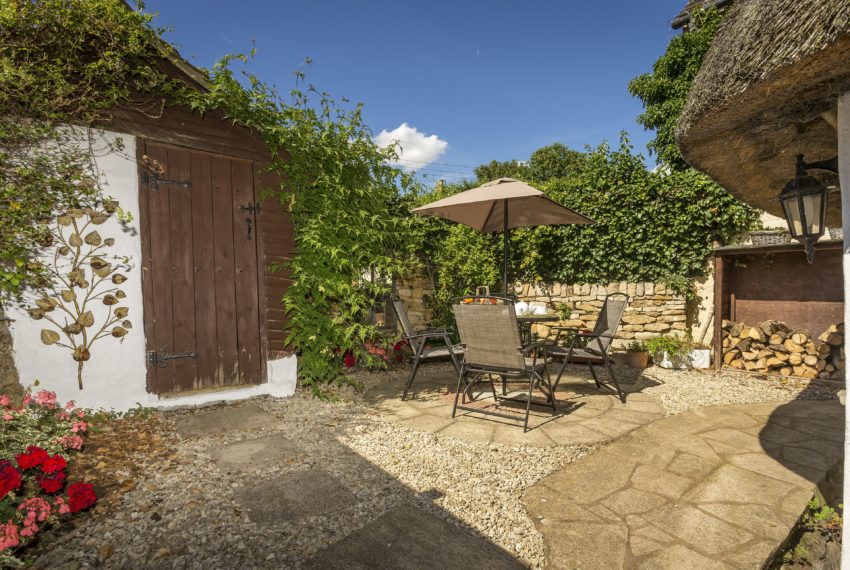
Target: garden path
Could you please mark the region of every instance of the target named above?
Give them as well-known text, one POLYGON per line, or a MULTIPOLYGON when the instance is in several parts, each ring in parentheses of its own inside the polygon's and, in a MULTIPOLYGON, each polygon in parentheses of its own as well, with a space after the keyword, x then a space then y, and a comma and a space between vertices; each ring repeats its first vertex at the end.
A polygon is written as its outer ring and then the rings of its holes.
MULTIPOLYGON (((532 406, 528 432, 522 432, 525 405, 499 406, 500 411, 516 414, 516 419, 498 417, 460 410, 455 418, 451 417, 456 377, 453 370, 439 367, 423 367, 418 374, 411 393, 405 401, 401 400, 402 387, 400 383, 385 383, 367 391, 364 400, 386 419, 415 430, 458 438, 466 441, 512 445, 551 446, 594 444, 609 441, 662 418, 666 412, 663 405, 653 396, 639 392, 639 385, 634 383, 622 384, 623 390, 628 393, 627 401, 623 404, 611 390, 599 390, 586 377, 569 374, 564 376, 557 389, 558 413, 554 415, 549 407, 532 406)), ((487 387, 478 407, 493 408, 493 401, 487 387)), ((521 388, 520 384, 512 384, 515 389, 521 388)))
POLYGON ((798 401, 710 407, 672 416, 636 430, 582 460, 572 463, 545 477, 525 492, 524 500, 535 525, 542 534, 549 568, 664 569, 710 569, 761 568, 779 549, 827 473, 842 455, 844 408, 836 401, 798 401))

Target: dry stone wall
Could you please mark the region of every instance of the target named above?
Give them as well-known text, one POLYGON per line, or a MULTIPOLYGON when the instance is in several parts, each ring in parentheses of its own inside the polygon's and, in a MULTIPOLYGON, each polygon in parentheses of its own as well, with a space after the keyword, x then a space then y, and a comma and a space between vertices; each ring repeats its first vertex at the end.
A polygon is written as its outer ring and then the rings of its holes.
MULTIPOLYGON (((635 283, 620 282, 601 285, 586 284, 572 285, 555 283, 517 286, 516 294, 520 300, 537 304, 545 304, 550 312, 564 315, 558 325, 582 328, 593 328, 606 296, 611 293, 620 292, 628 295, 629 301, 621 326, 616 335, 614 348, 622 348, 634 340, 643 340, 662 335, 683 335, 689 332, 686 301, 684 297, 675 293, 664 284, 656 283, 635 283)), ((546 325, 535 325, 534 332, 541 337, 554 337, 555 333, 546 325)))
MULTIPOLYGON (((586 284, 574 285, 556 283, 520 284, 516 286, 516 294, 519 300, 546 306, 551 313, 564 315, 558 325, 589 329, 593 327, 608 293, 625 292, 629 297, 629 303, 614 344, 615 348, 623 348, 633 340, 643 340, 662 335, 683 335, 690 332, 685 298, 659 283, 635 283, 620 282, 601 285, 586 284)), ((397 283, 396 291, 406 308, 414 328, 422 328, 428 325, 433 313, 429 307, 429 301, 435 292, 429 277, 422 277, 397 283)), ((548 325, 534 325, 534 331, 538 336, 553 338, 555 334, 548 325)))
POLYGON ((434 288, 431 279, 425 275, 421 277, 401 282, 396 285, 396 292, 403 304, 408 314, 409 319, 415 329, 425 328, 429 323, 433 315, 433 311, 429 308, 429 302, 434 294, 434 288))

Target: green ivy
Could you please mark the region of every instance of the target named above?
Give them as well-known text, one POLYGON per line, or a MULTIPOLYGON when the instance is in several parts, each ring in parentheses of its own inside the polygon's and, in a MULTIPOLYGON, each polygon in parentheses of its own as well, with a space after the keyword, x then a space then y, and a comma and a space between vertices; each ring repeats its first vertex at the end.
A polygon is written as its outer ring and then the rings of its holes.
MULTIPOLYGON (((640 282, 647 281, 664 282, 687 295, 693 278, 704 274, 714 241, 727 241, 752 227, 758 220, 757 213, 702 175, 692 170, 669 173, 648 169, 643 157, 635 153, 624 134, 617 151, 604 144, 586 152, 581 161, 574 161, 566 175, 539 186, 541 190, 558 202, 593 219, 596 224, 547 226, 517 229, 511 232, 510 272, 514 278, 527 282, 543 280, 565 283, 605 283, 621 281, 640 282)), ((428 228, 420 233, 420 255, 431 268, 437 285, 435 296, 436 321, 445 322, 449 316, 445 302, 453 297, 470 292, 478 285, 488 285, 497 290, 501 274, 502 247, 501 234, 481 234, 469 228, 439 220, 426 220, 419 224, 428 228)), ((426 202, 462 189, 447 187, 437 196, 424 196, 419 199, 426 202)))

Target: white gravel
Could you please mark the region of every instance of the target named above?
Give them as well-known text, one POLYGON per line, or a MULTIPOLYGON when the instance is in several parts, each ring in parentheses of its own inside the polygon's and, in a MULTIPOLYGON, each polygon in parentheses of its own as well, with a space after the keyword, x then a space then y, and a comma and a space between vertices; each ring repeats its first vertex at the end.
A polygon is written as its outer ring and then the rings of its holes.
POLYGON ((657 366, 646 369, 637 380, 642 387, 642 392, 658 398, 663 404, 668 415, 678 414, 700 407, 731 404, 740 404, 794 400, 795 399, 830 399, 835 397, 836 384, 816 381, 810 382, 765 375, 758 376, 727 370, 689 370, 682 371, 665 369, 657 366))

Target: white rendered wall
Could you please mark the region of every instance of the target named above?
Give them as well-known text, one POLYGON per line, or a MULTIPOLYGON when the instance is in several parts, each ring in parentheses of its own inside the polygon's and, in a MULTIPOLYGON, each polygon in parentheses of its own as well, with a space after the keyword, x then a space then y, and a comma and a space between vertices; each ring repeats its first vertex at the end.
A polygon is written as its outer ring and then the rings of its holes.
MULTIPOLYGON (((22 307, 11 306, 7 313, 13 338, 15 362, 23 385, 28 386, 38 379, 40 388, 55 391, 61 401, 73 400, 85 407, 125 410, 140 404, 144 406, 173 407, 204 404, 215 401, 232 400, 268 394, 279 398, 294 394, 296 379, 296 360, 295 356, 268 362, 268 383, 225 390, 207 391, 162 398, 146 391, 146 362, 141 277, 141 239, 139 225, 138 171, 134 136, 108 132, 93 133, 90 138, 80 130, 80 144, 93 143, 97 167, 105 194, 119 201, 121 207, 133 216, 133 222, 122 225, 114 216, 96 228, 103 238, 114 237, 115 243, 109 253, 127 257, 127 266, 121 272, 129 278, 121 287, 127 295, 120 305, 130 308, 128 317, 134 325, 130 333, 121 339, 107 337, 94 342, 91 351, 91 358, 85 365, 83 375, 83 390, 78 389, 76 375, 77 365, 66 348, 44 345, 40 339, 40 330, 49 326, 42 320, 33 320, 22 307), (109 148, 120 138, 124 149, 115 152, 109 148)), ((110 308, 99 303, 92 307, 96 323, 102 322, 110 308)))
MULTIPOLYGON (((841 190, 842 216, 842 224, 845 237, 850 235, 850 91, 839 98, 838 107, 838 122, 837 126, 838 144, 839 174, 841 190)), ((845 506, 850 495, 850 414, 845 414, 844 480, 843 493, 845 506)), ((843 249, 843 261, 845 312, 844 319, 845 323, 850 323, 850 277, 850 249, 848 249, 848 241, 846 237, 843 249)), ((850 555, 846 542, 842 548, 842 562, 841 566, 843 570, 850 570, 850 555)), ((844 520, 844 536, 850 536, 848 534, 847 516, 844 520)), ((845 412, 846 406, 847 369, 845 367, 845 412)))

